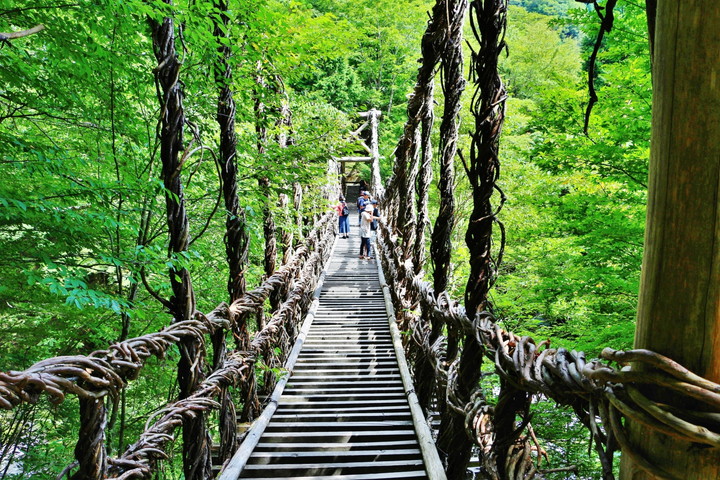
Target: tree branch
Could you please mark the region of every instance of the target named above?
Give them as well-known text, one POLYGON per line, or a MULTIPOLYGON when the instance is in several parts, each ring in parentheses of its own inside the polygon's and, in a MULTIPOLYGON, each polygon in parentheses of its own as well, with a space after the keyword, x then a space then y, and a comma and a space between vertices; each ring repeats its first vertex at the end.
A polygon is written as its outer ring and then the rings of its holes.
POLYGON ((45 29, 45 25, 40 24, 36 26, 26 30, 16 32, 4 33, 0 33, 0 41, 6 41, 23 37, 31 35, 39 32, 45 29))

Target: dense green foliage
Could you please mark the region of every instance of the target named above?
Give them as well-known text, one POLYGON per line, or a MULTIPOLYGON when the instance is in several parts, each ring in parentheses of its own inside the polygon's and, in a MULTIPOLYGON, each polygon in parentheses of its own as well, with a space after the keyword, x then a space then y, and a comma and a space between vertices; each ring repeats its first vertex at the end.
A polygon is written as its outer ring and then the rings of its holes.
MULTIPOLYGON (((44 357, 91 352, 123 337, 156 331, 171 320, 142 283, 142 276, 160 296, 169 296, 168 264, 188 267, 202 312, 227 299, 223 215, 214 155, 217 149, 216 98, 212 60, 217 49, 210 19, 215 13, 209 2, 180 3, 171 11, 160 2, 80 0, 65 6, 41 1, 29 7, 22 0, 0 0, 0 31, 15 31, 43 23, 46 30, 0 47, 0 369, 21 369, 44 357), (187 160, 184 175, 192 242, 189 254, 168 259, 166 224, 156 133, 159 104, 153 79, 154 57, 146 19, 172 15, 183 27, 181 80, 185 91, 187 160)), ((595 355, 603 346, 626 347, 631 345, 642 248, 650 111, 649 62, 642 6, 627 3, 617 8, 617 25, 600 52, 596 82, 600 99, 594 110, 587 137, 581 132, 587 91, 585 66, 598 26, 597 16, 583 5, 569 0, 515 0, 509 12, 508 55, 500 65, 510 96, 501 149, 501 185, 509 199, 500 216, 508 231, 504 260, 491 301, 504 327, 595 355)), ((328 154, 352 149, 343 137, 356 119, 353 113, 374 107, 382 110, 381 149, 387 171, 417 70, 420 40, 431 4, 417 0, 386 2, 334 0, 253 0, 233 3, 230 31, 239 144, 240 204, 246 209, 251 240, 248 286, 256 285, 262 273, 262 202, 257 189, 258 174, 270 176, 273 196, 288 192, 293 181, 322 185, 328 154), (258 62, 266 78, 285 85, 293 115, 295 145, 285 150, 269 145, 265 155, 257 154, 253 100, 258 62)), ((55 409, 31 408, 37 448, 29 448, 21 467, 38 476, 54 476, 71 461, 76 434, 76 406, 71 399, 55 409)), ((114 452, 135 439, 149 413, 174 395, 174 354, 149 366, 128 389, 125 410, 127 429, 120 437, 117 420, 108 433, 114 452)), ((596 466, 578 446, 578 426, 556 418, 557 410, 542 407, 535 420, 555 463, 579 463, 581 478, 593 478, 596 466)), ((461 298, 466 276, 465 219, 469 210, 467 187, 460 174, 452 294, 461 298)), ((325 208, 318 196, 308 196, 301 209, 325 208)), ((265 103, 278 106, 281 95, 266 91, 265 103)), ((159 478, 178 478, 168 465, 159 478)), ((12 415, 1 416, 0 430, 5 429, 12 415)), ((463 132, 473 123, 463 117, 463 132)))
MULTIPOLYGON (((507 208, 508 246, 505 265, 499 279, 496 301, 500 313, 510 327, 572 340, 565 344, 594 355, 604 346, 627 347, 631 345, 640 269, 646 195, 647 160, 649 155, 650 83, 644 12, 639 6, 629 6, 615 11, 621 25, 599 56, 597 86, 601 100, 593 111, 588 136, 582 134, 582 120, 587 94, 576 52, 576 70, 556 70, 557 79, 551 88, 531 90, 531 95, 510 100, 505 142, 507 182, 511 200, 507 208)), ((571 23, 580 27, 586 37, 592 37, 598 28, 594 16, 581 11, 572 11, 571 23)), ((562 41, 552 50, 538 44, 540 53, 562 56, 569 65, 571 44, 562 41)), ((589 57, 589 41, 581 42, 581 58, 589 57)))

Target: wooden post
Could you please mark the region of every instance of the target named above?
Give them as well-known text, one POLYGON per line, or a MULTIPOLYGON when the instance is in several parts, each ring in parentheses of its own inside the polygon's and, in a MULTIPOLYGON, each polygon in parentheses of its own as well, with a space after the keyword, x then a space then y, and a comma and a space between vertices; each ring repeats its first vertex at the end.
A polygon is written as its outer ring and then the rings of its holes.
POLYGON ((378 127, 381 112, 378 110, 373 108, 368 113, 368 119, 371 129, 370 150, 372 161, 371 169, 372 173, 372 185, 373 191, 376 196, 382 196, 384 192, 381 176, 380 177, 379 152, 378 127))
MULTIPOLYGON (((647 348, 667 356, 714 382, 720 382, 720 216, 720 61, 720 4, 710 0, 675 1, 659 0, 658 5, 653 66, 654 99, 647 224, 635 343, 637 348, 647 348)), ((630 439, 635 451, 661 470, 684 480, 720 478, 720 450, 707 448, 670 438, 635 422, 629 422, 630 439)), ((655 479, 660 477, 642 470, 636 461, 624 453, 621 464, 621 479, 655 479)), ((671 404, 678 399, 658 399, 651 390, 644 393, 656 400, 671 404)))

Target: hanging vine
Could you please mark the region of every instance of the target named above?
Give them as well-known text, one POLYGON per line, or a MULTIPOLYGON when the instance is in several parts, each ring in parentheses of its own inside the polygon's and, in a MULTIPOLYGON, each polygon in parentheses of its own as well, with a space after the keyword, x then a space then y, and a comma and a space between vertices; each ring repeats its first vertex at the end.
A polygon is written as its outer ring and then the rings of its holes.
MULTIPOLYGON (((162 103, 161 107, 160 138, 163 182, 166 190, 167 221, 169 230, 169 248, 171 256, 188 250, 189 228, 182 183, 180 176, 185 156, 180 157, 183 146, 183 129, 185 122, 182 85, 179 79, 180 64, 175 47, 175 25, 171 18, 165 17, 160 21, 150 20, 152 32, 153 48, 158 65, 154 72, 162 103)), ((211 471, 210 440, 204 415, 183 418, 183 468, 186 480, 200 480, 208 477, 211 471)), ((180 343, 180 359, 178 367, 178 382, 180 389, 180 398, 188 398, 203 380, 204 346, 193 338, 180 343)), ((167 304, 175 322, 196 318, 195 299, 189 273, 186 269, 172 266, 169 273, 173 295, 167 304)))

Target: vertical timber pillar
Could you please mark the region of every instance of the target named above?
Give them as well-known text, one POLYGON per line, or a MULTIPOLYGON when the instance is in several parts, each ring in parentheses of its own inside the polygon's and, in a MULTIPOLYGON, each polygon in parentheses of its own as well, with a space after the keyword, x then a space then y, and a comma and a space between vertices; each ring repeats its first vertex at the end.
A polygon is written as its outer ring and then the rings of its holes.
MULTIPOLYGON (((657 5, 656 28, 654 42, 653 75, 654 100, 649 185, 648 211, 635 343, 636 348, 649 349, 669 357, 698 374, 714 382, 720 382, 720 230, 720 61, 720 3, 709 0, 676 1, 658 0, 657 5)), ((720 450, 707 448, 668 437, 630 420, 629 437, 634 451, 659 469, 684 480, 720 478, 720 450)), ((641 480, 661 478, 656 475, 642 470, 639 463, 624 453, 621 463, 621 479, 641 480)), ((658 399, 652 390, 643 392, 654 400, 672 404, 679 399, 658 399)))
POLYGON ((378 110, 373 108, 368 113, 368 120, 371 128, 370 147, 370 152, 372 160, 372 164, 371 168, 372 174, 372 183, 374 196, 383 196, 384 191, 380 174, 379 153, 379 140, 378 129, 381 112, 378 110))

